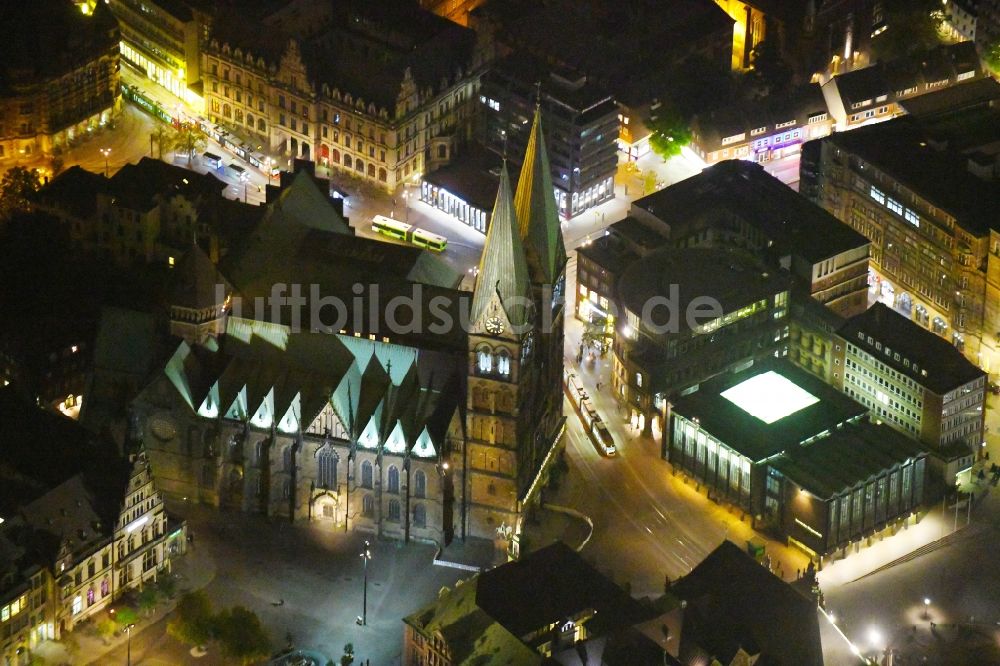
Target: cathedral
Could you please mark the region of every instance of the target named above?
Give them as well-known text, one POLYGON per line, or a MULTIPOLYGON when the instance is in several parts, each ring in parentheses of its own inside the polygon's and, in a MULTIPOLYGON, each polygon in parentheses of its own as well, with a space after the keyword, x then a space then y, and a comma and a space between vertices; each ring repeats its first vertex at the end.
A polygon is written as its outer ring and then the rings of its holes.
POLYGON ((538 110, 515 189, 504 166, 473 292, 460 290, 461 277, 426 250, 357 236, 306 172, 299 174, 276 197, 244 242, 216 265, 195 245, 177 265, 170 301, 171 332, 177 345, 164 368, 133 402, 133 423, 147 451, 159 488, 168 496, 230 509, 257 512, 294 521, 323 521, 343 530, 357 529, 387 538, 445 543, 469 537, 491 539, 515 556, 525 514, 537 501, 562 441, 564 275, 566 259, 538 110), (390 326, 397 318, 387 304, 404 293, 416 298, 410 324, 429 312, 445 313, 454 325, 446 330, 390 326), (316 315, 319 294, 350 305, 333 327, 316 315), (310 292, 301 299, 311 314, 303 317, 293 298, 267 303, 278 285, 287 293, 310 292))

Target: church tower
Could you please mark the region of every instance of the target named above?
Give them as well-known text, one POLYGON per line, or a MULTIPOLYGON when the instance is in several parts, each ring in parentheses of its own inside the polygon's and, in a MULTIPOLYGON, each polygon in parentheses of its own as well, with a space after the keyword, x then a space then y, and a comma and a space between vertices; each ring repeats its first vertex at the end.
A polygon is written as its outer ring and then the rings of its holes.
POLYGON ((540 104, 537 103, 514 200, 519 229, 528 263, 536 314, 536 339, 528 342, 535 350, 522 372, 531 373, 531 422, 536 424, 536 439, 532 453, 535 469, 540 468, 563 422, 563 407, 564 307, 565 270, 567 259, 543 132, 540 104))
POLYGON ((530 483, 531 457, 524 458, 523 446, 528 425, 524 421, 523 405, 522 347, 533 331, 533 300, 528 267, 518 228, 506 163, 502 169, 492 220, 486 238, 473 295, 469 323, 469 369, 465 466, 469 535, 495 539, 498 528, 515 526, 519 515, 519 501, 526 483, 530 483))
POLYGON ((175 268, 170 290, 170 334, 183 338, 190 344, 204 344, 210 339, 216 339, 225 332, 225 318, 233 288, 221 274, 208 255, 194 242, 191 247, 175 268))
POLYGON ((523 513, 539 499, 539 490, 548 471, 543 466, 554 459, 549 454, 559 443, 562 420, 562 288, 566 257, 539 117, 537 109, 515 197, 504 163, 491 223, 486 238, 470 312, 466 469, 469 532, 472 536, 512 538, 511 549, 516 554, 523 513))

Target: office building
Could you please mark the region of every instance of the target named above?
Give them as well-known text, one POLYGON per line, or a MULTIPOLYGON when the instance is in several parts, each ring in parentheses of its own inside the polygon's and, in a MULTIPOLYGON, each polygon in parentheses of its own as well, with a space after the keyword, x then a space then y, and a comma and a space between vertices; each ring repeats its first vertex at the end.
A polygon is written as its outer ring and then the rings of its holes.
POLYGON ((444 212, 481 233, 485 234, 492 214, 502 161, 501 155, 477 144, 470 144, 448 164, 422 176, 419 196, 420 200, 444 212))
POLYGON ((1000 350, 994 323, 1000 315, 1000 236, 996 229, 996 212, 1000 207, 1000 188, 995 178, 989 149, 1000 137, 997 111, 989 108, 973 108, 967 111, 921 119, 910 117, 823 138, 802 167, 803 192, 871 241, 869 300, 880 301, 956 346, 974 363, 990 373, 1000 368, 1000 350))
POLYGON ((482 63, 473 32, 414 5, 398 3, 367 3, 354 0, 342 3, 297 3, 270 11, 236 8, 217 17, 204 50, 202 71, 206 116, 229 132, 234 143, 258 147, 280 165, 299 157, 390 191, 449 160, 456 147, 471 138, 471 123, 482 63))
POLYGON ((10 2, 0 8, 0 23, 4 28, 4 37, 0 52, 0 164, 14 167, 19 161, 34 162, 40 154, 48 157, 87 137, 89 132, 107 123, 120 108, 121 96, 119 81, 119 33, 117 23, 104 3, 99 3, 92 12, 84 13, 70 2, 10 2))
POLYGON ((121 56, 124 64, 140 72, 148 79, 190 105, 201 114, 204 103, 197 86, 200 80, 201 60, 200 46, 207 33, 211 16, 198 5, 181 0, 110 0, 107 5, 118 20, 121 33, 121 56))
POLYGON ((917 442, 865 421, 868 408, 784 360, 771 360, 703 382, 697 391, 676 399, 672 407, 668 460, 705 486, 710 497, 733 504, 752 516, 756 525, 777 530, 791 543, 816 558, 906 520, 924 500, 926 454, 917 442), (861 498, 851 505, 851 519, 841 532, 827 532, 831 513, 804 514, 787 505, 796 499, 782 480, 787 476, 798 490, 804 489, 821 503, 844 497, 861 498), (887 508, 884 503, 892 497, 899 501, 887 508))
POLYGON ((485 144, 496 152, 505 153, 514 164, 519 163, 527 145, 530 126, 528 121, 533 115, 536 104, 541 106, 558 209, 563 218, 573 217, 614 197, 614 177, 617 171, 618 109, 611 94, 602 87, 591 82, 585 74, 567 69, 555 69, 533 56, 518 52, 493 63, 482 79, 479 97, 485 117, 485 144))
POLYGON ((731 249, 684 248, 663 248, 627 265, 617 282, 614 308, 618 311, 611 380, 613 394, 629 411, 633 425, 660 435, 671 400, 715 375, 763 357, 784 355, 788 334, 788 305, 789 275, 769 271, 748 254, 731 249))
POLYGON ((861 234, 845 228, 835 217, 798 194, 764 171, 761 166, 744 160, 728 160, 715 165, 690 178, 633 202, 629 214, 647 227, 667 237, 674 247, 740 247, 759 254, 772 268, 788 270, 812 297, 841 315, 861 312, 866 306, 866 279, 869 243, 861 234))
POLYGON ((953 345, 882 303, 876 303, 867 311, 848 320, 837 333, 842 342, 836 343, 838 365, 842 362, 842 373, 835 385, 870 409, 873 417, 922 442, 931 453, 931 463, 947 485, 953 485, 958 474, 971 468, 974 457, 984 441, 986 373, 971 363, 953 345))

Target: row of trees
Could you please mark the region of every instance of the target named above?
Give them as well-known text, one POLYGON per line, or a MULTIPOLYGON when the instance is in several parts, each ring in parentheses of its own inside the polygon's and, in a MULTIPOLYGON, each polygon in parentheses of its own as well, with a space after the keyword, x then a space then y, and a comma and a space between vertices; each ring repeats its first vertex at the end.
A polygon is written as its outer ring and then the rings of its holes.
POLYGON ((187 592, 180 598, 167 628, 170 635, 185 643, 195 646, 203 646, 212 641, 217 642, 226 656, 240 661, 245 664, 270 656, 270 640, 266 631, 256 614, 245 607, 237 606, 213 612, 210 600, 204 591, 187 592))
POLYGON ((192 123, 183 123, 178 126, 172 127, 160 124, 150 135, 150 153, 154 143, 157 148, 157 157, 162 160, 164 149, 168 152, 172 150, 187 157, 188 166, 190 167, 194 156, 205 149, 206 143, 204 134, 198 126, 192 123))

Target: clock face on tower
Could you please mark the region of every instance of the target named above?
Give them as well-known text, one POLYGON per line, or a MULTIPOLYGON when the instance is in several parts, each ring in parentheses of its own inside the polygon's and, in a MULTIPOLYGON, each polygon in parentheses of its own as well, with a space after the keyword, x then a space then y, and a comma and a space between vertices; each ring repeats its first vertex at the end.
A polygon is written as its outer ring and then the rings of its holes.
POLYGON ((493 335, 498 335, 503 333, 504 329, 504 322, 500 317, 492 316, 487 319, 485 323, 485 328, 487 332, 493 335))

